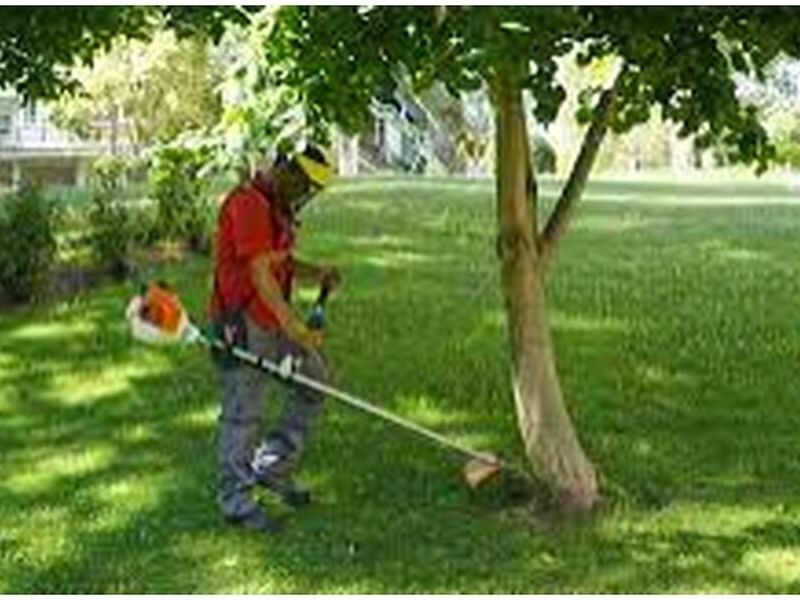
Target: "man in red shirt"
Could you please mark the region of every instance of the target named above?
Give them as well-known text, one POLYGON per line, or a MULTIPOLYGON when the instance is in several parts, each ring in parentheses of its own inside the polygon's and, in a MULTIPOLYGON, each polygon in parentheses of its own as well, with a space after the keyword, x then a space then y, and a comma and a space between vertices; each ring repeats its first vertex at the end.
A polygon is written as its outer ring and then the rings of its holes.
MULTIPOLYGON (((340 282, 337 269, 302 261, 294 256, 296 214, 328 181, 331 171, 323 152, 309 145, 303 152, 290 157, 281 156, 272 165, 260 167, 252 178, 232 191, 221 206, 218 218, 213 292, 210 303, 210 315, 218 333, 229 343, 247 347, 252 352, 278 363, 289 354, 300 359, 299 372, 318 381, 326 381, 326 371, 319 349, 322 341, 321 333, 310 329, 292 309, 290 302, 294 278, 304 279, 331 287, 340 282)), ((255 485, 263 485, 275 492, 288 504, 295 507, 307 504, 311 496, 293 483, 291 475, 304 448, 309 429, 321 410, 322 398, 318 393, 296 386, 287 387, 284 409, 277 423, 264 435, 264 405, 267 377, 261 372, 238 364, 225 357, 218 357, 222 397, 219 437, 220 488, 219 501, 227 521, 267 532, 277 531, 278 526, 250 496, 255 485)))

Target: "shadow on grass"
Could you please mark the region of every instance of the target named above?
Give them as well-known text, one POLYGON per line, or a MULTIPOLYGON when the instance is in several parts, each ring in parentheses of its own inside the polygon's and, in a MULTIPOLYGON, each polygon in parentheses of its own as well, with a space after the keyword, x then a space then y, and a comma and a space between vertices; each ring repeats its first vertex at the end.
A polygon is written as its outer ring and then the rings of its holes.
MULTIPOLYGON (((325 587, 397 589, 447 588, 457 580, 468 590, 475 559, 488 564, 497 547, 476 549, 474 541, 496 530, 469 511, 466 496, 457 479, 457 465, 441 452, 344 409, 332 407, 307 473, 323 492, 320 502, 280 540, 272 541, 224 530, 213 502, 216 394, 205 357, 188 351, 139 349, 130 343, 120 317, 127 291, 119 287, 106 289, 69 307, 56 307, 34 321, 21 311, 2 323, 3 391, 2 412, 10 418, 2 423, 3 470, 2 509, 4 528, 1 545, 6 566, 2 572, 3 590, 34 593, 61 592, 200 591, 206 589, 316 591, 323 580, 325 587), (444 572, 434 567, 440 559, 455 555, 467 564, 463 576, 453 572, 457 559, 444 572), (439 535, 431 522, 464 539, 455 542, 439 535), (251 563, 258 576, 248 577, 240 563, 251 563), (205 574, 233 570, 227 579, 205 574)), ((425 388, 405 368, 401 350, 384 348, 393 355, 385 367, 361 356, 353 371, 371 372, 364 386, 387 396, 379 400, 417 411, 426 423, 459 430, 474 428, 468 405, 442 414, 437 398, 443 387, 425 388)), ((189 303, 196 305, 200 292, 188 292, 189 303)), ((419 353, 413 370, 422 368, 423 354, 419 353)), ((179 289, 197 288, 185 278, 179 289)))
MULTIPOLYGON (((797 222, 795 208, 709 207, 686 212, 662 205, 589 203, 562 250, 549 287, 555 336, 565 395, 585 446, 599 466, 611 503, 597 518, 552 532, 533 527, 518 509, 503 510, 469 494, 458 481, 459 459, 390 426, 331 403, 315 439, 303 473, 319 497, 279 538, 265 538, 224 529, 213 502, 216 389, 206 356, 191 349, 148 350, 131 345, 120 319, 128 289, 120 285, 51 310, 7 316, 0 322, 0 426, 1 474, 0 590, 7 592, 229 592, 412 592, 799 591, 793 567, 800 538, 796 498, 800 482, 794 452, 797 334, 786 332, 793 319, 796 268, 787 259, 798 251, 790 220, 797 222), (613 229, 614 220, 649 226, 613 229), (765 253, 765 260, 747 261, 748 253, 765 253), (757 213, 758 225, 742 226, 757 213), (789 566, 771 572, 775 560, 789 566)), ((414 199, 406 185, 386 190, 379 199, 366 188, 333 208, 316 211, 306 225, 305 254, 342 264, 346 285, 330 302, 328 347, 336 384, 475 446, 520 455, 509 387, 503 314, 492 247, 492 208, 484 186, 469 184, 414 199)), ((163 269, 195 315, 201 313, 206 286, 206 264, 200 261, 163 269)))

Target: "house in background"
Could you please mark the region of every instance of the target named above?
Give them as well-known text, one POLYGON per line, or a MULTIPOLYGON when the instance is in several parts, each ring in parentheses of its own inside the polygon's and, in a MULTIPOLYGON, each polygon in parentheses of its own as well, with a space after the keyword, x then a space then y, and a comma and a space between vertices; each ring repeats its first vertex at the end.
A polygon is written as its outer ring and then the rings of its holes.
POLYGON ((458 118, 446 119, 445 110, 434 98, 423 98, 402 90, 395 90, 392 95, 374 99, 370 108, 370 119, 366 128, 356 135, 348 135, 340 131, 334 137, 334 152, 338 159, 338 172, 345 176, 354 176, 360 173, 399 172, 432 175, 446 175, 452 173, 462 173, 472 177, 486 176, 487 168, 484 158, 486 151, 485 135, 475 132, 474 100, 465 104, 465 108, 458 111, 458 118))
POLYGON ((398 92, 392 97, 381 102, 375 101, 372 106, 373 126, 372 135, 364 135, 361 139, 361 148, 362 156, 376 165, 406 172, 424 173, 429 159, 428 136, 426 131, 428 123, 425 113, 412 98, 398 92))
POLYGON ((398 93, 391 98, 374 101, 371 107, 371 120, 369 128, 359 135, 350 137, 343 135, 339 136, 336 145, 336 152, 339 158, 339 173, 343 175, 355 175, 361 172, 390 171, 425 173, 431 159, 429 134, 425 131, 428 124, 426 115, 413 99, 398 93))
POLYGON ((50 118, 50 111, 47 103, 37 102, 24 103, 14 92, 0 92, 0 188, 15 189, 24 181, 45 185, 84 185, 92 161, 98 157, 109 152, 109 143, 104 140, 84 140, 55 126, 50 118))

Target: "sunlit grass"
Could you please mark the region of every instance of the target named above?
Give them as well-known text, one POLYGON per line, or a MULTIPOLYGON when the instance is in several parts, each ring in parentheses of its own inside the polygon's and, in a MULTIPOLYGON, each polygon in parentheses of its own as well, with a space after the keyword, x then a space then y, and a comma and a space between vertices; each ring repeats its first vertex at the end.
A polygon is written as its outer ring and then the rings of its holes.
POLYGON ((99 471, 106 467, 112 462, 113 454, 109 447, 88 447, 78 446, 54 452, 51 446, 27 453, 31 468, 13 473, 5 480, 5 484, 11 492, 24 494, 42 491, 46 491, 62 479, 73 478, 99 471))
POLYGON ((776 548, 774 549, 756 550, 748 553, 743 557, 741 569, 745 574, 760 577, 764 576, 771 580, 774 585, 800 584, 800 548, 776 548))
MULTIPOLYGON (((145 348, 130 341, 121 316, 134 285, 108 286, 78 299, 0 314, 0 592, 160 593, 405 593, 800 592, 800 455, 797 451, 800 345, 800 198, 783 182, 680 182, 665 177, 652 181, 593 183, 548 278, 550 313, 564 393, 584 446, 598 468, 605 497, 601 512, 591 519, 552 530, 523 507, 505 505, 493 491, 473 495, 458 481, 462 461, 415 436, 330 402, 302 472, 316 493, 316 504, 296 517, 266 498, 268 509, 290 518, 286 532, 275 539, 225 529, 214 504, 217 385, 206 355, 194 348, 145 348)), ((341 265, 346 284, 329 302, 326 350, 335 384, 471 445, 520 461, 494 241, 495 215, 490 181, 387 178, 342 181, 310 208, 301 231, 303 256, 341 265)), ((209 279, 206 260, 192 259, 155 268, 148 276, 165 278, 175 284, 191 313, 201 321, 209 279)), ((546 178, 540 184, 545 207, 553 203, 557 182, 546 178)), ((295 297, 306 310, 317 294, 306 288, 295 297)))
POLYGON ((77 334, 84 334, 91 333, 93 329, 93 324, 89 322, 75 322, 67 323, 56 321, 41 323, 34 323, 20 327, 8 333, 7 339, 13 341, 18 342, 53 339, 65 339, 77 334))

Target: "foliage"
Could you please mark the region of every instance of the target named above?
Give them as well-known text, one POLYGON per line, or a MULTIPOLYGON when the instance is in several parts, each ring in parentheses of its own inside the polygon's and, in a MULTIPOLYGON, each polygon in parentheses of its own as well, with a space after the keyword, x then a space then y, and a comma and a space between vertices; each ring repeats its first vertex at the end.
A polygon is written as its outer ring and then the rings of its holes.
POLYGON ((53 98, 66 89, 74 89, 75 81, 64 68, 79 62, 90 63, 95 51, 109 48, 114 38, 121 34, 136 37, 144 36, 148 29, 149 8, 143 7, 74 7, 66 11, 61 7, 13 7, 5 6, 0 9, 0 86, 11 86, 27 97, 53 98))
MULTIPOLYGON (((615 56, 625 66, 619 88, 614 130, 619 133, 647 120, 652 105, 660 105, 665 119, 680 124, 682 136, 697 135, 703 147, 720 139, 730 150, 730 159, 765 166, 775 153, 755 111, 740 105, 733 75, 763 77, 766 66, 781 52, 796 56, 800 51, 793 8, 711 7, 643 8, 421 7, 287 7, 280 10, 280 24, 274 28, 274 11, 225 7, 110 7, 75 9, 67 12, 51 8, 3 8, 2 27, 9 30, 9 45, 0 47, 0 82, 37 95, 51 95, 69 80, 60 65, 70 65, 76 60, 90 61, 94 50, 108 46, 117 34, 139 37, 149 34, 161 19, 180 34, 222 37, 226 20, 249 27, 238 31, 247 38, 250 50, 228 62, 234 75, 222 128, 228 160, 245 152, 262 151, 266 139, 281 140, 285 127, 322 128, 325 120, 355 127, 366 122, 370 99, 395 87, 398 64, 404 64, 416 87, 423 88, 440 79, 452 92, 478 89, 509 56, 520 57, 518 81, 535 99, 534 114, 542 124, 553 120, 566 95, 557 78, 557 60, 576 51, 581 65, 615 56), (297 116, 297 106, 307 107, 306 116, 297 116), (263 92, 273 95, 265 101, 263 92)), ((583 97, 587 103, 594 97, 590 86, 583 97)))
POLYGON ((776 145, 776 160, 778 164, 795 167, 800 166, 800 112, 797 107, 798 98, 800 98, 800 61, 788 59, 781 55, 767 67, 765 80, 761 81, 751 78, 740 80, 740 93, 744 100, 756 107, 776 145))
POLYGON ((790 166, 796 168, 800 168, 800 115, 794 115, 794 122, 786 125, 784 129, 780 130, 776 135, 776 162, 782 165, 790 166))
MULTIPOLYGON (((606 134, 591 173, 613 172, 629 172, 636 170, 636 166, 647 168, 663 168, 670 165, 679 168, 686 162, 685 155, 679 151, 691 147, 691 139, 675 144, 674 125, 663 122, 660 111, 656 106, 647 121, 634 127, 628 132, 616 135, 612 133, 606 134), (674 151, 671 155, 667 148, 674 151)), ((613 76, 618 66, 612 56, 602 60, 596 60, 585 66, 577 65, 578 49, 559 59, 557 79, 568 93, 555 120, 548 128, 548 137, 554 145, 559 160, 557 165, 560 174, 565 175, 572 168, 573 160, 580 150, 585 132, 585 126, 574 117, 587 101, 585 89, 602 88, 613 76)))
MULTIPOLYGON (((459 459, 388 425, 330 401, 308 448, 300 478, 314 490, 316 503, 293 515, 265 497, 267 510, 286 519, 287 532, 273 539, 226 529, 214 500, 218 391, 205 354, 197 349, 137 347, 119 314, 132 289, 112 284, 59 308, 0 314, 0 528, 4 560, 0 560, 0 593, 352 593, 676 593, 794 593, 797 589, 800 474, 798 464, 797 283, 800 279, 800 210, 787 187, 752 181, 687 185, 650 181, 592 184, 552 282, 552 312, 563 379, 585 438, 607 477, 607 509, 580 525, 531 527, 529 511, 502 505, 492 489, 470 494, 458 482, 459 459)), ((491 184, 450 180, 379 179, 343 183, 309 209, 301 239, 306 257, 341 264, 348 284, 329 302, 326 356, 336 373, 336 384, 465 442, 518 457, 507 386, 507 362, 493 256, 494 220, 491 184)), ((194 258, 153 272, 176 286, 192 314, 202 314, 207 288, 208 259, 194 258)), ((547 180, 542 185, 549 202, 557 191, 547 180)), ((295 299, 312 301, 313 292, 300 289, 295 299)))
POLYGON ((107 157, 96 160, 92 168, 91 199, 87 214, 89 228, 88 243, 95 260, 109 273, 116 278, 121 279, 128 275, 132 267, 131 259, 134 248, 145 232, 139 229, 140 223, 131 205, 122 198, 131 164, 123 158, 107 157))
POLYGON ((202 146, 194 148, 179 144, 160 147, 152 156, 149 178, 150 194, 157 204, 157 226, 160 237, 175 240, 179 239, 187 241, 190 249, 200 252, 209 251, 213 212, 213 207, 209 197, 209 182, 204 172, 211 158, 209 148, 202 146))
POLYGON ((224 72, 221 88, 222 117, 208 139, 215 149, 214 164, 218 169, 241 177, 249 175, 264 156, 276 150, 285 150, 296 144, 309 130, 310 126, 301 105, 298 91, 290 86, 277 84, 278 74, 287 65, 271 61, 264 50, 271 36, 275 23, 276 7, 267 7, 250 16, 247 23, 230 26, 212 54, 212 58, 224 72))
POLYGON ((219 39, 227 22, 244 22, 252 8, 243 9, 238 7, 142 6, 70 7, 68 11, 61 7, 0 6, 0 87, 11 87, 26 97, 41 98, 54 98, 64 91, 76 89, 77 83, 69 70, 76 64, 91 65, 96 51, 109 50, 117 37, 146 38, 163 22, 182 36, 208 37, 213 40, 219 39))
MULTIPOLYGON (((581 65, 615 56, 622 70, 612 128, 617 134, 648 120, 652 105, 660 105, 665 119, 679 124, 681 136, 696 135, 703 146, 720 139, 730 150, 732 159, 765 167, 775 153, 754 110, 740 104, 733 79, 735 74, 761 75, 764 66, 781 51, 800 55, 799 22, 790 8, 713 8, 475 7, 437 9, 424 7, 284 7, 267 49, 271 63, 286 65, 277 75, 277 82, 299 90, 312 121, 331 121, 357 128, 366 121, 372 95, 394 87, 398 66, 402 63, 417 87, 426 87, 438 79, 452 90, 472 90, 493 79, 498 64, 517 70, 514 81, 532 94, 536 119, 545 125, 554 119, 566 93, 557 78, 557 59, 575 51, 581 65)), ((587 104, 595 97, 596 88, 586 88, 583 98, 587 104)), ((265 88, 276 82, 264 81, 265 88)))
POLYGON ((220 109, 216 89, 220 81, 209 60, 206 42, 196 39, 178 40, 172 31, 158 30, 149 41, 117 40, 108 52, 97 57, 91 68, 85 67, 74 71, 80 87, 75 93, 61 98, 53 114, 54 120, 63 127, 86 137, 101 139, 110 137, 113 142, 128 140, 136 151, 158 142, 169 141, 185 131, 208 128, 219 121, 220 109))
POLYGON ((57 248, 55 235, 58 216, 55 202, 46 199, 37 188, 27 187, 0 200, 0 284, 0 292, 14 302, 27 302, 38 299, 47 289, 54 264, 57 248))

